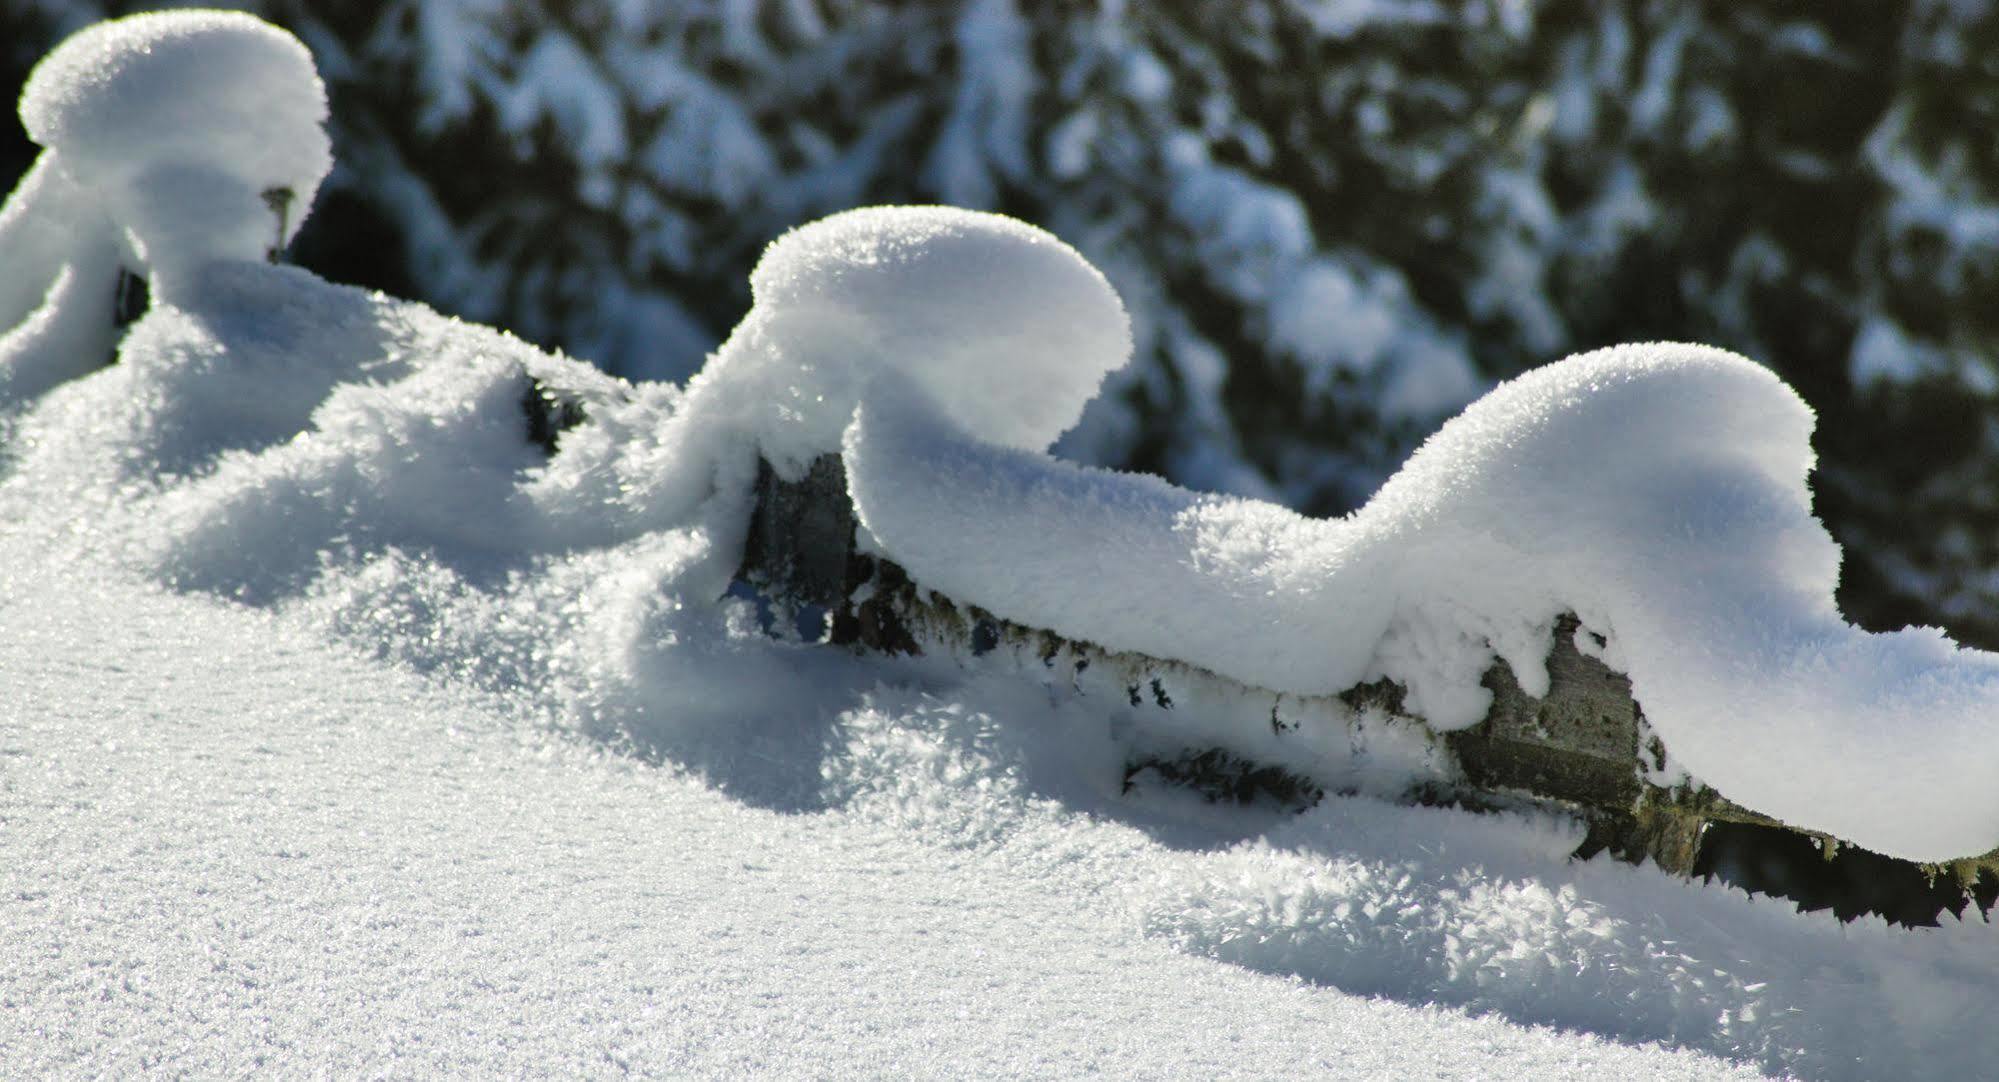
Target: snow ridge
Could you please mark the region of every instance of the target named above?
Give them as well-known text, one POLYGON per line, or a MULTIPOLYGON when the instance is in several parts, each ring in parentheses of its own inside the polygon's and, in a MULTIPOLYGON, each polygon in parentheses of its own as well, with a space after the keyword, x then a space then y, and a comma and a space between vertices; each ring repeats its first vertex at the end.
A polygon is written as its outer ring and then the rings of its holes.
MULTIPOLYGON (((222 248, 148 249, 148 268, 172 285, 123 340, 118 362, 18 399, 0 490, 7 545, 85 581, 134 572, 176 589, 228 596, 381 657, 501 695, 546 723, 679 764, 746 802, 851 817, 1003 858, 1048 883, 1096 899, 1125 885, 1133 924, 1196 952, 1364 991, 1451 1002, 1640 1041, 1662 1040, 1826 1075, 1880 1073, 1990 1061, 1992 1037, 1974 1007, 1999 980, 1978 924, 1906 942, 1623 867, 1564 864, 1572 831, 1341 800, 1286 826, 1235 818, 1199 838, 1264 833, 1237 851, 1186 853, 1100 816, 1126 816, 1175 839, 1195 815, 1154 793, 1123 799, 1124 713, 938 664, 861 658, 784 640, 733 587, 760 459, 792 477, 821 455, 841 454, 868 545, 957 599, 1104 646, 1192 662, 1276 692, 1325 693, 1387 675, 1439 726, 1471 722, 1485 706, 1477 676, 1496 655, 1534 692, 1554 618, 1574 610, 1633 686, 1677 761, 1736 801, 1914 860, 1966 856, 1999 838, 1990 725, 1999 663, 1928 630, 1862 635, 1832 605, 1839 552, 1810 513, 1810 410, 1753 362, 1701 346, 1637 345, 1568 359, 1497 389, 1439 432, 1361 513, 1333 522, 1053 460, 1045 452, 1131 350, 1125 312, 1103 277, 1060 241, 1021 222, 949 208, 878 208, 829 218, 776 241, 755 275, 756 308, 687 388, 632 386, 497 333, 222 248), (553 398, 578 414, 537 438, 530 419, 553 398), (1786 929, 1797 952, 1750 949, 1767 923, 1786 929), (1401 860, 1390 851, 1433 829, 1437 850, 1401 860), (1911 994, 1909 970, 1943 974, 1938 991, 1911 994), (1153 878, 1120 878, 1135 853, 1153 878)), ((51 208, 86 208, 54 150, 0 213, 0 244, 63 257, 51 208)), ((237 20, 188 16, 281 72, 302 54, 237 20)), ((188 66, 215 54, 139 25, 131 38, 188 66)), ((177 166, 135 180, 144 207, 188 192, 177 166)), ((61 314, 42 299, 16 330, 61 314)))
POLYGON ((1530 695, 1546 694, 1545 656, 1556 617, 1574 611, 1598 635, 1678 764, 1737 803, 1910 860, 1941 861, 1986 852, 1999 837, 1999 798, 1986 782, 1999 768, 1999 657, 1960 649, 1935 628, 1868 636, 1847 624, 1833 605, 1840 553, 1810 511, 1811 412, 1791 390, 1754 362, 1707 347, 1657 344, 1609 349, 1547 366, 1497 389, 1437 432, 1363 510, 1346 519, 1315 522, 1262 502, 1193 494, 1159 482, 983 444, 908 389, 885 390, 863 402, 845 436, 844 455, 857 513, 873 542, 922 584, 1016 622, 1121 650, 1195 663, 1251 685, 1294 694, 1329 694, 1385 677, 1406 686, 1410 708, 1440 729, 1477 723, 1491 702, 1480 680, 1496 656, 1508 662, 1530 695))

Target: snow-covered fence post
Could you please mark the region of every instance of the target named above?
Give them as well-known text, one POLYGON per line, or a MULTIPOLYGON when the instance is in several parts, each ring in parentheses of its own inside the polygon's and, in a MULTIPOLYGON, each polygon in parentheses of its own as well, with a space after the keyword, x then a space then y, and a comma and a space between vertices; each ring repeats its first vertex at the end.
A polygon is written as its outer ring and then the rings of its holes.
POLYGON ((0 402, 27 398, 103 363, 146 295, 171 302, 187 299, 202 266, 219 260, 273 260, 295 233, 331 163, 324 90, 307 49, 287 32, 246 14, 215 11, 147 13, 91 26, 63 42, 35 67, 21 96, 20 119, 43 153, 0 212, 0 402))
POLYGON ((1093 696, 1132 739, 1133 766, 1223 795, 1381 789, 1388 774, 1404 779, 1403 798, 1561 805, 1591 823, 1587 845, 1689 874, 1711 821, 1777 826, 1974 878, 1995 867, 1999 658, 1961 651, 1933 630, 1871 636, 1844 622, 1832 601, 1839 552, 1810 510, 1811 411, 1766 369, 1719 349, 1667 344, 1620 347, 1554 364, 1500 388, 1439 431, 1365 509, 1343 520, 1309 520, 1267 503, 1191 493, 1158 480, 1064 464, 1044 452, 1124 344, 1122 311, 1088 300, 1104 286, 1057 242, 963 211, 880 209, 821 221, 775 242, 755 274, 756 307, 690 391, 690 405, 740 418, 765 458, 741 577, 783 605, 826 607, 831 639, 868 649, 937 651, 976 665, 1011 664, 1055 693, 1093 696), (1897 725, 1925 730, 1950 753, 1912 752, 1897 725))

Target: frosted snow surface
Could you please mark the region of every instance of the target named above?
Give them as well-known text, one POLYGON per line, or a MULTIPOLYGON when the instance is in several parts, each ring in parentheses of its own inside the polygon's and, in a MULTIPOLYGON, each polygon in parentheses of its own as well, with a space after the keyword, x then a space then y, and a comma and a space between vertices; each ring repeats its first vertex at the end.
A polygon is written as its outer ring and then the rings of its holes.
POLYGON ((738 554, 755 433, 694 423, 725 377, 645 393, 495 333, 281 267, 225 262, 198 275, 192 310, 162 303, 126 337, 120 362, 42 395, 8 428, 0 507, 0 750, 16 764, 0 793, 0 890, 16 911, 0 928, 0 1038, 34 1070, 166 1063, 203 1074, 252 1065, 362 1070, 906 1071, 1221 1075, 1714 1076, 1731 1068, 1700 1053, 1815 1077, 1946 1076, 1999 1055, 1983 1006, 1999 993, 1999 951, 1982 921, 1907 934, 1607 862, 1572 863, 1573 823, 1403 808, 1338 796, 1302 818, 1206 805, 1145 783, 1126 794, 1124 719, 1105 702, 1061 697, 1019 674, 850 655, 767 636, 750 602, 720 595, 738 554), (520 397, 532 377, 589 416, 532 453, 520 397))
MULTIPOLYGON (((760 456, 787 473, 841 452, 872 544, 961 599, 1111 646, 1181 658, 1277 689, 1335 690, 1371 674, 1395 675, 1437 720, 1466 721, 1481 705, 1474 676, 1495 651, 1533 688, 1554 615, 1577 610, 1687 768, 1740 800, 1905 856, 1958 856, 1990 844, 1994 817, 1969 779, 1989 776, 1990 661, 1929 632, 1861 636, 1831 606, 1837 552, 1808 512, 1809 412, 1750 362, 1696 347, 1638 346, 1567 361, 1499 389, 1437 435, 1363 513, 1333 524, 1055 461, 1042 454, 1129 350, 1122 307, 1088 263, 1041 231, 986 214, 906 207, 844 214, 778 240, 755 277, 756 308, 689 387, 633 387, 490 330, 228 253, 163 253, 173 284, 121 341, 116 365, 51 353, 75 373, 0 416, 0 662, 0 1045, 24 1072, 356 1072, 950 1073, 1715 1075, 1739 1066, 1833 1078, 1977 1075, 1999 1054, 1986 1007, 1999 993, 1999 946, 1981 919, 1908 934, 1571 854, 1580 830, 1568 821, 1413 809, 1335 795, 1304 816, 1210 806, 1126 774, 1136 715, 1015 669, 851 655, 799 642, 733 589, 760 456)), ((30 254, 66 236, 28 213, 0 236, 30 254)), ((32 206, 57 175, 47 158, 7 206, 32 206)), ((191 62, 217 55, 164 35, 149 47, 191 62)), ((184 192, 169 170, 141 188, 184 192)))
MULTIPOLYGON (((729 799, 687 775, 535 729, 512 710, 354 657, 290 621, 146 590, 115 575, 51 572, 40 548, 0 536, 0 817, 0 1045, 12 1076, 295 1075, 1050 1078, 1082 1074, 1199 1078, 1751 1078, 1754 1070, 1704 1056, 1311 985, 1187 955, 1139 931, 1119 886, 1220 864, 1126 826, 1023 801, 1003 761, 970 736, 1034 722, 1016 706, 1000 718, 904 692, 859 705, 835 737, 844 779, 879 794, 801 816, 729 799), (949 825, 982 825, 994 841, 968 849, 949 825), (907 768, 954 757, 968 774, 907 768)), ((785 754, 808 763, 821 753, 803 725, 785 754)))

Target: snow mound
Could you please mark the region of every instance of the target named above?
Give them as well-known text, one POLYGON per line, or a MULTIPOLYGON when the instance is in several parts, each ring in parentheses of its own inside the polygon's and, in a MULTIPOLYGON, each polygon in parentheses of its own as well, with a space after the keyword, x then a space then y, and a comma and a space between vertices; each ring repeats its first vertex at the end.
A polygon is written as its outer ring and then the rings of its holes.
POLYGON ((138 253, 154 272, 220 259, 258 259, 292 238, 331 164, 325 92, 307 49, 290 34, 250 15, 222 10, 148 13, 94 25, 68 39, 35 67, 24 89, 19 109, 24 126, 72 181, 104 199, 109 216, 132 233, 138 253), (289 211, 278 217, 265 193, 281 191, 289 211))
MULTIPOLYGON (((1042 452, 1128 349, 1117 297, 1086 262, 1043 232, 995 216, 936 208, 881 208, 838 216, 780 239, 757 270, 755 308, 685 392, 642 393, 497 335, 277 268, 237 264, 198 275, 194 310, 165 303, 134 329, 126 363, 22 422, 30 443, 73 447, 70 488, 109 506, 150 468, 197 471, 149 506, 135 536, 113 546, 165 581, 262 603, 339 593, 335 622, 351 623, 370 597, 401 605, 394 574, 333 588, 347 569, 420 555, 472 590, 500 590, 522 606, 579 606, 566 683, 579 715, 641 719, 686 708, 674 687, 689 655, 658 644, 755 632, 721 600, 741 559, 760 458, 792 476, 825 452, 841 452, 865 544, 905 566, 920 586, 1072 639, 1200 667, 1270 693, 1325 696, 1384 677, 1405 686, 1407 706, 1440 730, 1476 724, 1491 703, 1482 675, 1504 659, 1530 695, 1546 692, 1545 658, 1558 617, 1578 614, 1594 652, 1623 672, 1678 768, 1746 807, 1892 855, 1929 862, 1985 852, 1999 836, 1998 747, 1999 657, 1961 650, 1934 629, 1868 636, 1844 622, 1833 603, 1840 552, 1810 511, 1811 411, 1766 369, 1719 349, 1658 343, 1571 357, 1502 386, 1446 424, 1358 514, 1321 522, 1260 501, 1196 494, 1153 479, 1061 463, 1042 452), (589 407, 550 452, 533 448, 522 404, 548 386, 589 407), (577 598, 586 566, 630 596, 577 598), (77 476, 108 445, 122 451, 77 476)), ((21 471, 33 476, 55 460, 32 455, 21 471)))
POLYGON ((325 92, 305 47, 284 31, 239 12, 181 11, 138 15, 93 26, 66 40, 35 67, 21 96, 20 117, 30 136, 46 149, 0 210, 0 250, 8 258, 0 279, 0 406, 27 399, 106 363, 118 337, 115 306, 122 271, 149 278, 154 297, 175 297, 193 286, 196 270, 212 261, 265 259, 292 239, 331 163, 325 92))
MULTIPOLYGON (((740 559, 759 458, 842 451, 869 539, 928 585, 1108 645, 1179 657, 1286 688, 1335 690, 1378 673, 1409 681, 1411 701, 1446 719, 1478 709, 1477 673, 1497 650, 1533 685, 1555 614, 1574 607, 1634 681, 1678 758, 1740 800, 1792 800, 1817 827, 1924 851, 1982 840, 1984 661, 1924 632, 1872 638, 1846 628, 1829 600, 1838 554, 1808 513, 1809 413, 1779 381, 1736 356, 1690 346, 1640 346, 1568 360, 1502 388, 1437 435, 1363 513, 1334 523, 1051 460, 1038 446, 1122 346, 1116 306, 1063 248, 986 216, 908 209, 846 218, 912 240, 895 258, 964 268, 963 336, 980 335, 974 283, 1003 298, 1037 297, 1034 267, 1068 283, 1070 296, 1010 312, 1007 344, 953 345, 877 306, 863 243, 774 250, 758 310, 689 389, 635 388, 497 333, 279 266, 211 264, 132 328, 117 364, 38 396, 7 434, 0 542, 32 563, 9 581, 115 583, 114 567, 269 609, 287 636, 301 628, 502 699, 564 730, 690 769, 739 800, 925 849, 920 864, 1031 886, 1131 937, 1350 990, 1673 1044, 1826 1076, 1891 1075, 1989 1057, 1990 929, 1964 924, 1920 940, 1606 862, 1570 863, 1574 825, 1332 799, 1305 817, 1187 805, 1127 772, 1137 737, 1114 695, 1079 698, 1007 671, 851 655, 789 641, 728 585, 740 559), (1029 380, 1023 410, 951 386, 995 365, 1029 380), (549 393, 581 408, 567 428, 537 439, 532 404, 549 393)), ((333 706, 299 717, 290 667, 255 667, 257 724, 213 710, 243 731, 283 718, 273 747, 310 750, 333 706)), ((90 620, 149 645, 185 610, 115 585, 90 620), (128 609, 156 614, 134 629, 115 618, 128 609)), ((398 738, 445 741, 445 718, 383 710, 398 738)), ((10 587, 42 624, 72 622, 45 585, 10 587)), ((461 759, 440 759, 421 773, 447 781, 459 810, 461 759)), ((147 718, 136 736, 218 731, 147 718)), ((577 822, 602 828, 602 791, 591 791, 577 822)), ((386 807, 372 781, 351 796, 361 813, 386 807)), ((330 776, 315 751, 298 761, 300 779, 330 776)), ((1273 731, 1266 699, 1239 722, 1273 731)), ((1224 716, 1186 695, 1185 716, 1224 716)), ((213 646, 205 623, 179 649, 213 646)))
MULTIPOLYGON (((246 927, 360 927, 375 957, 417 958, 400 985, 373 963, 342 968, 354 1002, 446 1018, 430 992, 483 987, 487 959, 560 958, 533 945, 612 913, 625 950, 584 935, 592 959, 676 958, 657 930, 659 867, 706 899, 723 883, 731 926, 764 914, 775 881, 802 903, 770 927, 782 938, 830 913, 840 942, 893 953, 899 941, 844 933, 930 926, 951 890, 1032 901, 1040 935, 1073 918, 1272 973, 1834 1077, 1964 1074, 1993 1055, 1982 1007, 1999 987, 1987 925, 1905 936, 1602 861, 1574 863, 1575 824, 1330 799, 1305 816, 1189 805, 1130 769, 1141 739, 1113 695, 1062 695, 1076 676, 1036 658, 1041 678, 803 646, 732 586, 762 458, 790 474, 829 451, 842 454, 866 537, 930 588, 1075 638, 1188 661, 1274 691, 1327 692, 1386 675, 1440 725, 1475 720, 1486 701, 1477 677, 1497 655, 1535 692, 1555 617, 1576 611, 1688 769, 1738 801, 1917 860, 1976 852, 1995 838, 1994 662, 1927 630, 1869 637, 1844 624, 1831 600, 1839 553, 1809 512, 1810 412, 1781 382, 1740 357, 1699 347, 1649 344, 1572 358, 1498 389, 1436 435, 1361 513, 1331 523, 1043 455, 1130 347, 1119 299, 1089 265, 1045 233, 992 215, 906 207, 844 214, 779 240, 756 273, 756 308, 688 388, 635 388, 482 327, 254 260, 254 254, 115 214, 258 190, 248 155, 85 178, 66 155, 84 101, 144 91, 156 55, 180 58, 197 103, 212 77, 283 83, 273 113, 318 123, 297 44, 233 15, 137 19, 80 39, 36 78, 47 153, 0 215, 1 368, 19 411, 0 431, 0 644, 21 710, 2 752, 36 757, 11 808, 30 830, 16 866, 30 938, 91 951, 0 951, 28 1022, 88 1016, 93 1034, 154 1014, 129 1050, 184 1045, 190 988, 233 1018, 272 1019, 323 1024, 323 951, 291 981, 292 939, 244 938, 265 977, 230 976, 179 916, 220 912, 246 927), (362 660, 300 649, 301 628, 485 693, 539 721, 690 770, 743 802, 811 814, 747 819, 687 781, 509 733, 467 744, 459 708, 411 711, 362 660), (468 963, 432 920, 353 919, 385 892, 428 914, 439 899, 473 898, 506 938, 468 963), (108 275, 138 256, 170 286, 105 369, 108 275), (572 856, 565 878, 619 888, 552 926, 522 857, 572 856), (860 869, 916 840, 908 869, 774 881, 742 856, 745 836, 780 869, 825 858, 827 837, 860 869), (276 614, 256 621, 120 581, 133 568, 174 588, 227 595, 276 614), (630 857, 666 837, 678 855, 700 810, 708 870, 630 857), (563 827, 538 848, 492 832, 494 806, 514 824, 563 827), (395 839, 427 822, 447 841, 413 866, 395 839), (152 996, 133 956, 188 969, 152 996), (256 923, 281 880, 301 920, 256 923), (907 920, 881 922, 882 898, 909 901, 907 920)), ((548 973, 538 1000, 509 984, 462 1000, 484 1013, 450 1040, 517 1024, 519 1002, 571 1002, 590 966, 548 973)), ((851 967, 789 940, 757 965, 838 976, 820 1000, 852 1002, 851 967)), ((946 960, 909 984, 976 1001, 985 972, 946 960)), ((1234 713, 1188 694, 1181 715, 1278 733, 1277 708, 1234 713)), ((654 975, 637 968, 624 1000, 587 1021, 654 1009, 654 975)), ((142 131, 140 148, 229 145, 142 131)), ((1119 974, 1149 961, 1141 945, 1106 956, 1119 974)), ((1297 1019, 1291 991, 1254 1019, 1297 1019)), ((1033 944, 1013 919, 990 942, 1033 944)), ((1090 996, 1130 992, 1090 974, 1090 996)))
POLYGON ((1003 216, 944 207, 877 207, 838 214, 787 233, 769 247, 752 275, 754 306, 693 387, 728 383, 730 398, 751 415, 764 454, 782 467, 797 467, 835 449, 855 403, 876 383, 908 381, 928 392, 957 426, 997 444, 1043 450, 1076 421, 1107 373, 1127 363, 1132 348, 1128 320, 1116 293, 1099 272, 1070 247, 1040 229, 1003 216))
POLYGON ((283 247, 295 233, 331 163, 324 91, 306 49, 286 32, 240 12, 186 11, 138 15, 92 26, 64 42, 35 67, 21 96, 20 116, 30 135, 46 149, 0 210, 0 249, 8 258, 0 280, 0 406, 23 401, 104 364, 118 339, 115 306, 121 271, 151 278, 152 294, 166 298, 191 287, 198 267, 219 260, 258 260, 283 247))
POLYGON ((0 266, 0 409, 21 402, 104 364, 116 343, 115 293, 124 256, 120 235, 53 161, 53 155, 43 154, 0 208, 0 251, 7 258, 0 266))
POLYGON ((1530 695, 1546 693, 1545 656, 1556 617, 1572 611, 1606 641, 1601 653, 1632 678, 1636 699, 1680 766, 1740 804, 1890 854, 1928 862, 1986 852, 1999 837, 1999 798, 1988 782, 1999 768, 1999 657, 1959 649, 1934 628, 1870 636, 1846 624, 1834 605, 1840 552, 1810 511, 1811 411, 1782 381, 1751 361, 1707 347, 1657 344, 1610 349, 1553 364, 1498 388, 1436 433, 1362 511, 1341 520, 1311 521, 1268 503, 1193 494, 1153 479, 1079 467, 978 440, 914 393, 879 394, 862 405, 845 437, 845 460, 859 518, 876 546, 906 567, 919 583, 1016 621, 1113 648, 1195 663, 1254 686, 1307 694, 1334 693, 1384 676, 1406 686, 1410 707, 1441 729, 1475 724, 1491 702, 1480 678, 1496 656, 1509 663, 1530 695))

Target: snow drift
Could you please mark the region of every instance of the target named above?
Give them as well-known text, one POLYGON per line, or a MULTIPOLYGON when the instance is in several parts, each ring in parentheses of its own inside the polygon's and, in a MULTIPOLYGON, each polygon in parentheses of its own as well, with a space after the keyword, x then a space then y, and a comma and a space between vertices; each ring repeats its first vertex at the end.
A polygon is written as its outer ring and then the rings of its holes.
MULTIPOLYGON (((115 567, 176 588, 229 596, 378 655, 518 700, 546 721, 688 765, 742 798, 790 808, 838 807, 972 845, 1013 845, 1024 829, 1065 830, 1062 809, 1148 811, 1120 803, 1128 715, 936 664, 859 658, 770 635, 736 586, 760 460, 791 477, 831 453, 843 459, 865 546, 907 568, 920 586, 1075 639, 1202 667, 1268 692, 1323 695, 1386 676, 1437 727, 1469 724, 1486 706, 1478 675, 1500 657, 1533 692, 1556 618, 1575 612, 1588 648, 1630 675, 1649 721, 1690 776, 1755 809, 1912 860, 1966 857, 1999 841, 1996 661, 1926 629, 1868 636, 1845 623, 1832 602, 1839 552, 1810 513, 1810 410, 1755 363, 1703 346, 1637 345, 1569 359, 1500 387, 1437 433, 1362 512, 1335 522, 1054 460, 1044 453, 1131 349, 1123 308, 1102 276, 1053 236, 1006 218, 944 208, 879 208, 837 216, 778 239, 755 274, 755 308, 687 388, 628 384, 489 330, 261 262, 271 207, 238 196, 274 182, 308 195, 325 167, 311 67, 290 38, 234 16, 159 15, 113 24, 66 45, 38 77, 50 151, 0 212, 0 257, 9 260, 0 377, 11 381, 0 506, 9 541, 92 576, 115 567), (110 130, 90 110, 144 91, 162 111, 134 154, 162 148, 156 170, 71 174, 70 135, 110 130), (210 132, 206 73, 268 79, 288 151, 271 160, 210 132), (164 284, 107 369, 93 351, 116 335, 102 305, 106 269, 129 257, 164 284), (206 191, 223 228, 190 239, 148 215, 206 191), (172 133, 175 81, 152 65, 187 75, 189 133, 172 133), (184 185, 196 167, 228 183, 184 185)), ((1559 871, 1574 837, 1514 822, 1440 828, 1479 860, 1329 859, 1327 819, 1377 824, 1393 811, 1336 800, 1314 818, 1137 892, 1132 908, 1148 931, 1251 966, 1817 1069, 1872 1052, 1797 1053, 1853 1026, 1890 1074, 1938 1034, 1985 1054, 1963 1003, 1925 996, 1893 1018, 1875 1008, 1903 991, 1892 945, 1830 993, 1815 970, 1782 985, 1686 976, 1749 954, 1765 970, 1785 963, 1716 933, 1706 900, 1663 918, 1619 891, 1691 890, 1631 869, 1559 871), (1636 1021, 1609 1019, 1594 1005, 1621 996, 1652 1007, 1636 1021), (1461 890, 1482 861, 1509 869, 1491 892, 1461 890), (1799 1022, 1799 1004, 1838 1004, 1799 1022)), ((1959 925, 1931 954, 1949 956, 1980 931, 1959 925)), ((1113 865, 1127 840, 1095 840, 1094 858, 1113 865)), ((1325 740, 1304 745, 1314 757, 1359 753, 1325 740)))
MULTIPOLYGON (((714 604, 738 564, 758 459, 793 477, 822 454, 841 453, 864 540, 929 587, 1015 622, 1118 650, 1189 663, 1279 694, 1326 695, 1384 677, 1405 686, 1410 708, 1441 730, 1475 724, 1490 702, 1480 676, 1499 657, 1534 695, 1547 688, 1542 662, 1556 617, 1574 612, 1633 690, 1679 767, 1743 806, 1895 856, 1933 862, 1985 852, 1999 836, 1998 659, 1957 648, 1934 629, 1868 636, 1845 624, 1832 602, 1840 556, 1810 511, 1811 411, 1776 378, 1747 360, 1700 346, 1626 346, 1556 363, 1498 388, 1435 434, 1365 508, 1342 521, 1311 521, 1268 503, 1193 494, 1147 478, 1071 466, 1043 454, 1130 351, 1130 329, 1112 288, 1080 255, 1041 231, 998 216, 940 208, 879 208, 838 215, 779 238, 753 274, 754 308, 684 393, 635 394, 502 339, 435 327, 410 307, 329 292, 295 275, 239 269, 261 253, 243 226, 179 236, 158 223, 257 223, 269 215, 229 193, 278 182, 309 194, 326 165, 318 86, 297 43, 251 20, 206 14, 132 19, 83 33, 40 66, 22 107, 73 199, 82 191, 169 283, 90 427, 122 415, 159 435, 216 394, 257 405, 236 412, 244 451, 160 500, 164 533, 134 547, 169 580, 258 599, 305 588, 328 550, 415 548, 475 580, 545 558, 686 530, 691 553, 662 588, 694 607, 714 604), (519 437, 518 404, 554 380, 589 418, 545 463, 519 437), (341 311, 373 329, 365 338, 305 321, 205 319, 256 308, 341 311), (230 182, 199 185, 210 211, 155 215, 191 161, 230 182), (243 142, 224 91, 249 86, 272 103, 243 142), (226 70, 221 76, 178 87, 171 72, 226 70), (413 340, 460 360, 422 364, 413 340), (246 358, 225 374, 217 355, 246 358)), ((6 210, 32 255, 47 172, 38 168, 6 210)), ((156 466, 198 467, 155 445, 156 466)))

